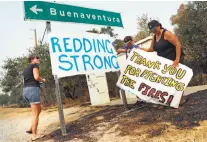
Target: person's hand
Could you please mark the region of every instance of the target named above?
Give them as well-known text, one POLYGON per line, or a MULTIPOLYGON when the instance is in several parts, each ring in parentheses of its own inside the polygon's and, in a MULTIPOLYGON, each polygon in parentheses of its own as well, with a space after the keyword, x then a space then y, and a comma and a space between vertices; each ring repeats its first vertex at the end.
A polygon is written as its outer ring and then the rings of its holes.
POLYGON ((176 60, 174 61, 172 66, 176 68, 177 66, 178 68, 179 63, 179 62, 180 61, 176 60))
POLYGON ((120 50, 116 50, 116 54, 117 52, 116 56, 117 55, 121 53, 121 51, 120 50))
POLYGON ((42 80, 45 84, 46 80, 45 77, 44 79, 43 77, 42 80))

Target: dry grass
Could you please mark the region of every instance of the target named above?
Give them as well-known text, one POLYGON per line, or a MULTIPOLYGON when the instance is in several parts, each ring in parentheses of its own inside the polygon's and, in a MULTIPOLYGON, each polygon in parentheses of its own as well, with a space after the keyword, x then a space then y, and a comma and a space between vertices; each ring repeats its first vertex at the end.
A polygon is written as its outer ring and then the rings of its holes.
MULTIPOLYGON (((182 106, 177 109, 168 108, 158 109, 153 107, 150 104, 146 107, 142 109, 137 109, 130 105, 131 110, 126 112, 122 106, 93 107, 89 106, 79 106, 71 107, 67 106, 64 110, 67 132, 68 134, 65 136, 61 136, 57 107, 52 107, 45 109, 41 115, 40 128, 47 136, 39 141, 60 141, 83 142, 150 142, 206 142, 207 138, 207 95, 207 90, 203 90, 195 93, 188 96, 189 100, 186 104, 182 106)), ((30 111, 27 109, 1 108, 0 110, 1 118, 3 113, 8 117, 15 117, 19 116, 23 114, 26 117, 30 111)), ((10 122, 7 124, 10 125, 10 122)))

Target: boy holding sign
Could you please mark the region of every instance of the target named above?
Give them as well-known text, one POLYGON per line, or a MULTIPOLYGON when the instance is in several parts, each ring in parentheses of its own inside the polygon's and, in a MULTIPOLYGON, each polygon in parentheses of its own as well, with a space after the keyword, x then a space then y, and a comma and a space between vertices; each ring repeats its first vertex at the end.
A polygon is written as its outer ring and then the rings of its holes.
MULTIPOLYGON (((117 50, 117 54, 124 53, 126 53, 126 59, 128 58, 129 54, 133 48, 139 48, 139 46, 137 45, 135 45, 134 41, 131 36, 126 36, 124 39, 125 46, 122 48, 120 48, 117 50)), ((147 103, 139 98, 137 97, 139 96, 136 96, 138 100, 137 101, 134 105, 139 107, 140 108, 144 107, 148 104, 147 103)))

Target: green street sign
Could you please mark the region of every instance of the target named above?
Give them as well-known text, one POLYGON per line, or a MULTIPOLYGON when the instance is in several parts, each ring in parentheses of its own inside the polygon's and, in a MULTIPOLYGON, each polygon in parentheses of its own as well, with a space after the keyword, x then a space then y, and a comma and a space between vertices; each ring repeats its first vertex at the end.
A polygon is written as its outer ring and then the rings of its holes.
POLYGON ((68 22, 81 23, 90 24, 101 25, 112 26, 123 27, 123 25, 120 13, 113 12, 88 8, 81 7, 68 5, 53 3, 49 2, 35 1, 24 1, 25 20, 42 20, 49 21, 68 22))

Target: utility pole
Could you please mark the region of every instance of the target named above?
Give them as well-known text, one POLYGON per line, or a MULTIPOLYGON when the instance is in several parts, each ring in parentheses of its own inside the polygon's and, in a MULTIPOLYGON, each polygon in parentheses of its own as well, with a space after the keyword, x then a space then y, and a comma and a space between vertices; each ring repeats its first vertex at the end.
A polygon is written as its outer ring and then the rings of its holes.
POLYGON ((34 33, 35 41, 35 48, 37 48, 37 34, 36 29, 34 29, 34 33))
POLYGON ((37 48, 37 34, 36 29, 30 29, 30 30, 34 31, 34 36, 35 44, 35 48, 37 48))

